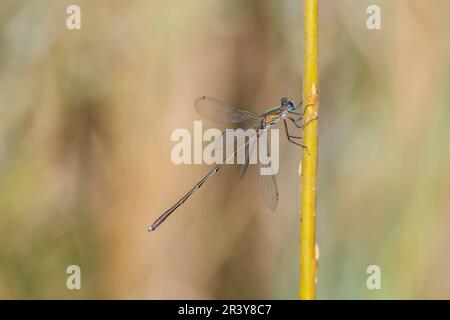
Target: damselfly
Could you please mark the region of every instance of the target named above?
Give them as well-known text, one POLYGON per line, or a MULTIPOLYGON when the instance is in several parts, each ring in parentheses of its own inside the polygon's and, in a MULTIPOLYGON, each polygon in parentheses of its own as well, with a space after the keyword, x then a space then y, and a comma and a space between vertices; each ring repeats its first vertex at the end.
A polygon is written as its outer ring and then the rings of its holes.
MULTIPOLYGON (((243 177, 248 167, 251 153, 256 141, 260 135, 279 122, 283 122, 288 141, 298 146, 305 148, 305 146, 298 142, 302 137, 290 135, 288 121, 297 128, 303 128, 305 124, 301 124, 307 106, 304 107, 302 113, 297 110, 302 107, 302 102, 297 104, 285 97, 281 99, 281 104, 260 115, 230 105, 211 97, 201 96, 195 101, 195 108, 199 114, 209 120, 223 124, 240 124, 249 121, 253 122, 245 129, 255 129, 255 135, 251 137, 234 151, 226 160, 218 164, 199 181, 181 198, 171 207, 168 209, 149 226, 148 230, 153 231, 158 227, 179 207, 212 176, 230 159, 234 158, 241 148, 248 146, 249 151, 246 155, 245 162, 241 167, 240 176, 243 177)), ((277 207, 279 196, 276 180, 274 175, 263 175, 259 174, 259 184, 267 207, 274 211, 277 207)))

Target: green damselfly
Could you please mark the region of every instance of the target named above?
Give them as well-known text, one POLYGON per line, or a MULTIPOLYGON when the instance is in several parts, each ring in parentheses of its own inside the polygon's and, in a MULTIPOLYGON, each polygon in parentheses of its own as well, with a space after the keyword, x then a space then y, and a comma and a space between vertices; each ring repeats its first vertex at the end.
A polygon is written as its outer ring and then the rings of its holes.
MULTIPOLYGON (((290 135, 288 121, 297 128, 301 129, 306 125, 301 123, 307 106, 304 107, 302 112, 297 112, 302 106, 302 102, 297 104, 285 97, 282 98, 280 105, 271 109, 260 115, 255 114, 249 111, 239 108, 233 106, 211 97, 205 96, 200 96, 195 103, 195 107, 198 113, 205 118, 214 122, 222 124, 240 124, 249 121, 253 122, 245 129, 255 129, 255 134, 239 147, 224 161, 218 164, 212 169, 200 180, 182 197, 172 206, 161 215, 148 227, 148 231, 152 231, 156 229, 179 207, 229 160, 235 156, 241 148, 245 148, 249 145, 249 151, 246 155, 245 163, 241 165, 240 177, 243 177, 247 169, 251 152, 259 136, 273 126, 282 121, 288 141, 298 146, 305 148, 305 146, 298 142, 302 137, 290 135)), ((273 211, 277 208, 279 196, 276 180, 274 175, 260 175, 258 180, 267 207, 273 211)))

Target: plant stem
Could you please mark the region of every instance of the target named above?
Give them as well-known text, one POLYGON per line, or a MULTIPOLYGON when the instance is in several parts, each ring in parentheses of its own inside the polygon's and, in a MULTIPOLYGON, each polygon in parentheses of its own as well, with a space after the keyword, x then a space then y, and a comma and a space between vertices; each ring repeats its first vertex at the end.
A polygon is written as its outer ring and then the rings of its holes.
POLYGON ((318 248, 316 253, 315 230, 316 187, 318 145, 318 121, 312 119, 316 119, 318 114, 318 0, 304 0, 304 72, 303 91, 304 105, 307 106, 304 119, 304 123, 308 123, 304 129, 304 144, 306 147, 302 154, 301 185, 301 201, 300 248, 300 291, 299 295, 300 299, 310 300, 315 299, 316 291, 316 271, 318 263, 318 248))

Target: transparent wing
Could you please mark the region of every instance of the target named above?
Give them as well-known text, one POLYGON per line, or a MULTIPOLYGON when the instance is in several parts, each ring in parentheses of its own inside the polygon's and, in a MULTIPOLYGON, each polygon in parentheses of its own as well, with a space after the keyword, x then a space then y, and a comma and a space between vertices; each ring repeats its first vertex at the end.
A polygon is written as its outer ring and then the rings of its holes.
POLYGON ((248 148, 248 154, 246 151, 245 163, 241 165, 240 172, 240 177, 243 178, 248 168, 248 166, 252 157, 253 153, 254 153, 257 139, 254 139, 249 143, 248 148))
MULTIPOLYGON (((234 144, 235 141, 239 142, 240 140, 241 142, 242 135, 240 134, 245 134, 250 129, 255 129, 254 134, 257 134, 258 130, 258 126, 255 126, 254 124, 243 128, 241 128, 244 132, 240 131, 236 131, 236 129, 231 131, 226 131, 221 135, 216 137, 215 142, 215 146, 216 150, 222 150, 234 144)), ((253 140, 249 142, 249 145, 256 142, 257 139, 251 139, 253 140)), ((239 144, 238 143, 237 148, 239 148, 239 144)))
MULTIPOLYGON (((279 194, 276 180, 275 175, 271 167, 266 167, 259 163, 258 182, 259 188, 263 196, 265 204, 270 210, 275 211, 277 207, 279 198, 279 194)), ((267 134, 267 130, 264 130, 260 133, 263 135, 267 134)), ((263 152, 267 152, 267 156, 270 156, 268 149, 263 152)), ((261 145, 262 148, 265 145, 261 145)))
POLYGON ((259 116, 248 111, 234 107, 219 100, 206 96, 200 96, 195 102, 195 107, 198 113, 205 118, 212 121, 219 123, 225 124, 229 124, 238 123, 250 119, 258 120, 261 118, 259 116))
POLYGON ((279 196, 276 180, 275 175, 263 175, 258 171, 258 181, 259 187, 261 191, 266 205, 270 210, 275 211, 277 207, 279 196))
POLYGON ((235 137, 233 132, 224 132, 222 135, 218 136, 217 137, 215 141, 215 146, 216 150, 222 150, 235 143, 235 137))

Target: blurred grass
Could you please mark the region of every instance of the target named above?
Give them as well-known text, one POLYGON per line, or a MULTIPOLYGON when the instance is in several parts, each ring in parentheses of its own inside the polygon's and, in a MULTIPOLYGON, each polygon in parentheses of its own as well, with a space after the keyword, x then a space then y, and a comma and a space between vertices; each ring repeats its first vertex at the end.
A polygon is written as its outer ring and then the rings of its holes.
MULTIPOLYGON (((171 132, 178 127, 191 129, 196 116, 192 103, 198 95, 209 94, 259 113, 283 96, 298 98, 303 71, 298 56, 302 49, 301 2, 293 1, 148 1, 79 1, 82 11, 82 31, 65 30, 65 9, 71 1, 2 1, 0 5, 0 226, 0 298, 297 298, 298 213, 296 179, 290 173, 297 172, 298 150, 283 141, 279 176, 280 202, 278 213, 271 215, 262 205, 254 183, 255 171, 240 182, 236 167, 225 168, 169 222, 155 234, 147 234, 144 227, 208 169, 204 166, 177 166, 170 164, 171 132), (73 263, 82 267, 82 291, 70 291, 65 288, 66 268, 73 263)), ((424 0, 381 1, 383 30, 370 31, 365 28, 367 1, 338 0, 320 4, 320 66, 321 108, 317 238, 320 248, 318 298, 450 298, 450 285, 447 272, 450 265, 449 244, 450 130, 448 125, 450 93, 448 1, 436 0, 432 7, 424 0), (370 263, 382 267, 382 290, 367 291, 365 270, 370 263)))

